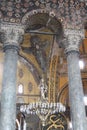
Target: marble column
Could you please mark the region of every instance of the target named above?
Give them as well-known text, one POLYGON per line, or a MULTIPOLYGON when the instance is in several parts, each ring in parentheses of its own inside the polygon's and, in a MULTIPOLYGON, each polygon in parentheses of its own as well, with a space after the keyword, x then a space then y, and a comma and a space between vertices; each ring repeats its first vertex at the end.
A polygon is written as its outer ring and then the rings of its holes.
POLYGON ((82 83, 80 70, 79 63, 79 47, 82 40, 84 36, 84 31, 76 30, 71 30, 67 29, 66 31, 65 29, 65 39, 62 44, 65 50, 65 51, 67 58, 68 69, 69 85, 69 97, 70 103, 71 115, 73 127, 73 130, 87 130, 86 122, 86 118, 85 107, 83 99, 84 95, 83 92, 83 88, 82 83))
POLYGON ((1 121, 0 130, 15 130, 16 113, 16 80, 17 74, 16 76, 17 68, 17 63, 18 57, 19 45, 22 41, 22 36, 24 32, 20 27, 12 26, 8 25, 10 26, 3 26, 1 27, 2 35, 1 33, 1 38, 3 45, 3 49, 5 54, 4 55, 4 62, 3 79, 2 83, 1 100, 1 121))

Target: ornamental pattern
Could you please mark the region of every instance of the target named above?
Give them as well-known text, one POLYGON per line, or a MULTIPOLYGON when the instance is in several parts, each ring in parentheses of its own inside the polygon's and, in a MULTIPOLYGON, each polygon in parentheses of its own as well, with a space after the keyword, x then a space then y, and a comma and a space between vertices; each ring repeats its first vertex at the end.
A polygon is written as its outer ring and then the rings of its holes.
POLYGON ((82 39, 84 38, 84 30, 78 30, 80 31, 75 30, 65 29, 65 38, 62 43, 61 45, 65 48, 65 53, 69 52, 70 51, 79 51, 80 44, 82 43, 82 39))
POLYGON ((28 12, 33 11, 31 10, 42 9, 47 9, 52 11, 53 10, 57 16, 58 18, 62 18, 62 19, 64 22, 65 29, 68 25, 68 28, 73 28, 71 27, 75 28, 78 27, 76 28, 81 28, 82 24, 81 23, 87 18, 86 14, 87 16, 87 8, 84 2, 79 2, 79 0, 11 0, 9 1, 5 0, 1 0, 0 3, 0 17, 1 21, 15 23, 20 23, 23 16, 28 12))
POLYGON ((5 25, 0 27, 2 28, 1 29, 3 33, 1 33, 1 39, 0 39, 3 44, 4 42, 4 47, 8 45, 19 46, 19 45, 22 41, 23 39, 24 29, 23 29, 21 25, 21 27, 19 26, 20 27, 16 26, 11 26, 7 25, 9 26, 5 25), (10 29, 9 30, 9 28, 10 28, 10 29))
POLYGON ((51 60, 49 73, 50 77, 49 75, 49 91, 48 89, 49 93, 48 91, 49 95, 49 102, 56 102, 57 100, 58 91, 56 90, 58 90, 59 82, 58 67, 57 69, 58 65, 58 56, 54 55, 52 59, 51 60))

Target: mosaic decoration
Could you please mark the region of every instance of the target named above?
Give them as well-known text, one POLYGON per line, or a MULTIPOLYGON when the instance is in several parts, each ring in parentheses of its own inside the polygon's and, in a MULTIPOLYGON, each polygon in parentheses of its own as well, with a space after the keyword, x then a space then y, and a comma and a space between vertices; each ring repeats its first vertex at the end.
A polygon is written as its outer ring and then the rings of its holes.
POLYGON ((16 23, 20 23, 23 16, 27 13, 33 10, 41 9, 45 9, 46 11, 46 9, 50 11, 53 11, 56 15, 58 18, 63 19, 61 20, 65 23, 64 24, 65 29, 66 27, 71 28, 81 28, 82 24, 86 19, 87 21, 87 7, 84 2, 79 2, 79 0, 13 0, 15 1, 11 0, 9 1, 5 0, 1 0, 0 3, 0 18, 2 23, 2 21, 7 22, 16 23))
POLYGON ((34 55, 36 60, 43 72, 44 74, 47 70, 47 67, 46 69, 47 65, 47 59, 46 52, 45 52, 47 47, 50 45, 49 41, 45 40, 46 41, 41 41, 41 38, 39 36, 35 35, 33 35, 33 37, 32 35, 30 39, 31 47, 22 47, 23 52, 27 53, 28 54, 33 54, 34 55))
POLYGON ((21 79, 23 76, 23 70, 21 69, 19 69, 18 74, 21 79))
POLYGON ((33 89, 33 85, 30 81, 28 84, 28 89, 30 93, 33 89))
POLYGON ((49 79, 49 101, 52 102, 56 102, 57 101, 56 97, 57 98, 58 93, 57 93, 59 81, 58 83, 59 80, 57 79, 59 79, 58 76, 58 67, 57 69, 58 61, 58 56, 53 56, 53 57, 50 64, 50 72, 49 76, 50 74, 49 79))

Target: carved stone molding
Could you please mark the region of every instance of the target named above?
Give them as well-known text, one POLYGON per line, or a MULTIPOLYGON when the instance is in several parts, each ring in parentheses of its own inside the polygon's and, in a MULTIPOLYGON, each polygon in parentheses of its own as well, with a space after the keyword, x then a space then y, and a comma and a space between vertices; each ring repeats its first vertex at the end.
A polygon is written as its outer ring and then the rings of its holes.
POLYGON ((63 39, 61 44, 64 49, 65 49, 65 53, 72 51, 79 51, 79 48, 82 41, 84 37, 84 33, 85 35, 84 30, 77 30, 65 29, 64 32, 64 39, 63 39))
POLYGON ((19 47, 19 44, 22 43, 23 39, 24 32, 24 28, 22 26, 12 25, 3 24, 2 26, 1 24, 0 33, 1 37, 0 35, 1 38, 0 39, 3 44, 4 47, 10 46, 13 47, 11 46, 19 47))

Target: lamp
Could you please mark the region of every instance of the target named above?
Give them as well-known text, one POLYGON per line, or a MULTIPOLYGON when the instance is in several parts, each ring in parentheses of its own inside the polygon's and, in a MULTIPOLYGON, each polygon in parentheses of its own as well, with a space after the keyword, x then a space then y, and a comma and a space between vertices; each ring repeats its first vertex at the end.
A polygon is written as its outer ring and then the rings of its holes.
POLYGON ((55 103, 49 103, 48 100, 47 95, 46 97, 47 91, 47 86, 44 81, 44 79, 41 79, 40 86, 39 84, 40 88, 40 92, 41 96, 39 101, 34 103, 35 102, 31 103, 27 104, 29 105, 21 105, 20 107, 20 111, 27 114, 34 114, 38 115, 38 116, 40 119, 42 123, 42 126, 45 126, 46 124, 46 123, 48 116, 57 112, 64 112, 65 110, 65 105, 64 107, 62 103, 57 103, 59 102, 55 103))

